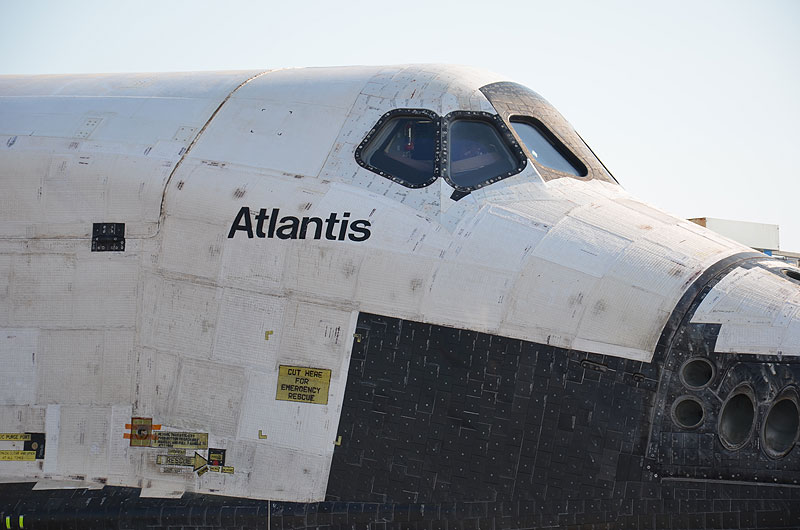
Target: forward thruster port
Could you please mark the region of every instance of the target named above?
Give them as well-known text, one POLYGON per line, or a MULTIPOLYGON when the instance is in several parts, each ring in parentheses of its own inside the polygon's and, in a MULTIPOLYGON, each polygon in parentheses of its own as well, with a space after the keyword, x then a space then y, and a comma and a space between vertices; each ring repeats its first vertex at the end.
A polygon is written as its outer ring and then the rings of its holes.
POLYGON ((783 269, 782 272, 788 277, 795 280, 800 281, 800 272, 797 271, 792 269, 783 269))
POLYGON ((682 428, 688 429, 696 427, 701 423, 704 417, 704 411, 702 406, 699 401, 692 397, 688 396, 683 396, 675 401, 672 411, 673 421, 682 428))
POLYGON ((798 438, 798 429, 800 425, 800 418, 797 405, 792 399, 784 398, 775 402, 769 410, 763 429, 763 441, 766 452, 772 457, 781 457, 785 455, 791 450, 798 438))
POLYGON ((751 390, 747 387, 741 387, 732 393, 723 406, 719 419, 718 432, 723 445, 730 450, 740 449, 749 439, 753 429, 755 414, 755 408, 751 390))
POLYGON ((713 365, 708 359, 702 358, 695 358, 689 360, 683 364, 680 374, 683 382, 687 387, 694 389, 699 389, 708 385, 713 378, 715 370, 713 365))

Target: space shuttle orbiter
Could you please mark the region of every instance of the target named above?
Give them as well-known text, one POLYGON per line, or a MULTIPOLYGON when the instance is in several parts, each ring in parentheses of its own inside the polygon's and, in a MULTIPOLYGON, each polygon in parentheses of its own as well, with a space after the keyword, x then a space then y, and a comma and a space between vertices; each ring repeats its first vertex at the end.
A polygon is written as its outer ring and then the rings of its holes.
POLYGON ((646 204, 626 192, 560 114, 535 92, 495 74, 455 66, 413 65, 203 73, 0 77, 0 504, 0 524, 10 528, 521 528, 723 528, 800 527, 799 383, 800 377, 800 271, 646 204))

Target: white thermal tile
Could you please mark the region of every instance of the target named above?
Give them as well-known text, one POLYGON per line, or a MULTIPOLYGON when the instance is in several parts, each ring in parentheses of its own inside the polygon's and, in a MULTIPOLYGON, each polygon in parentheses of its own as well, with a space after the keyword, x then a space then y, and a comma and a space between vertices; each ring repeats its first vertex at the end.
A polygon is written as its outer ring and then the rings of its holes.
MULTIPOLYGON (((0 386, 0 405, 24 405, 34 403, 36 394, 36 371, 39 330, 35 329, 13 329, 5 328, 0 330, 0 357, 2 361, 4 377, 4 384, 0 386)), ((38 361, 40 364, 43 360, 40 354, 38 361)))
POLYGON ((223 297, 212 360, 232 366, 249 367, 263 369, 272 369, 278 354, 283 334, 283 321, 286 304, 286 298, 267 295, 262 295, 237 289, 225 289, 223 297))
POLYGON ((166 351, 176 352, 194 358, 210 358, 213 340, 216 330, 218 314, 221 298, 221 289, 203 285, 187 280, 166 280, 157 275, 146 276, 144 287, 144 297, 145 303, 142 313, 141 341, 143 345, 166 351))

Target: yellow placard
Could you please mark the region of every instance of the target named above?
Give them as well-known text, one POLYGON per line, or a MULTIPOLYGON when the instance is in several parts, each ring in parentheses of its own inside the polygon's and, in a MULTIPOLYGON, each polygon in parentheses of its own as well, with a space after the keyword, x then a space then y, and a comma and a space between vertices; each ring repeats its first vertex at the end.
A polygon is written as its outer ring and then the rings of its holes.
POLYGON ((220 466, 209 466, 209 471, 216 472, 220 472, 220 466))
POLYGON ((152 440, 152 418, 133 417, 131 421, 131 430, 130 445, 134 447, 150 447, 152 440))
POLYGON ((157 455, 157 464, 161 465, 178 466, 194 466, 195 462, 195 457, 182 455, 183 456, 173 455, 157 455))
POLYGON ((327 404, 330 384, 331 370, 305 367, 288 366, 280 365, 279 369, 276 399, 304 403, 327 404))
POLYGON ((0 433, 0 441, 30 441, 32 436, 28 433, 0 433))
POLYGON ((154 439, 151 444, 151 447, 160 448, 201 449, 208 449, 208 433, 178 432, 167 431, 165 432, 160 432, 154 435, 154 439))
POLYGON ((234 467, 230 466, 222 466, 221 471, 222 473, 233 474, 234 472, 234 467))
POLYGON ((35 461, 36 457, 36 451, 12 450, 0 450, 0 461, 35 461))

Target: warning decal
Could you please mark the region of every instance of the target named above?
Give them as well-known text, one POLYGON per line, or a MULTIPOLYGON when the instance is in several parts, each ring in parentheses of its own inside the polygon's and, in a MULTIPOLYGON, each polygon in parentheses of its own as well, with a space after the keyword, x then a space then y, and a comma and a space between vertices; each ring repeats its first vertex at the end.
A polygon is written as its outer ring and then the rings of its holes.
POLYGON ((158 448, 204 449, 208 448, 208 433, 180 432, 161 432, 156 434, 155 438, 152 442, 151 447, 158 448))
POLYGON ((225 459, 226 449, 220 449, 210 448, 208 454, 208 461, 210 466, 225 466, 225 459))
POLYGON ((0 433, 0 441, 11 442, 8 449, 0 450, 0 461, 30 461, 43 459, 45 454, 45 447, 46 435, 43 433, 0 433))
POLYGON ((303 367, 288 366, 280 365, 279 369, 276 399, 278 400, 320 404, 327 404, 330 382, 331 370, 303 367))
POLYGON ((0 450, 0 461, 34 461, 36 458, 36 451, 5 450, 0 450))
POLYGON ((125 438, 131 439, 130 445, 134 447, 150 447, 153 435, 154 426, 152 422, 152 418, 136 417, 132 417, 131 422, 125 426, 132 431, 125 434, 125 438))
POLYGON ((193 456, 163 455, 157 455, 156 462, 158 465, 171 466, 183 466, 192 467, 194 471, 201 475, 208 470, 207 466, 208 462, 206 458, 196 452, 193 456))
POLYGON ((176 466, 195 466, 195 456, 177 455, 157 455, 157 464, 161 465, 176 466))
POLYGON ((27 441, 31 440, 31 433, 0 433, 0 441, 27 441))

